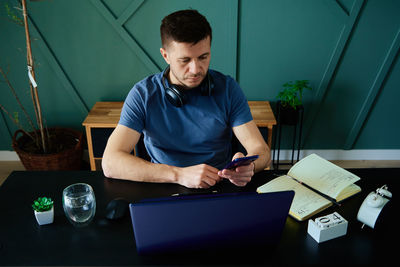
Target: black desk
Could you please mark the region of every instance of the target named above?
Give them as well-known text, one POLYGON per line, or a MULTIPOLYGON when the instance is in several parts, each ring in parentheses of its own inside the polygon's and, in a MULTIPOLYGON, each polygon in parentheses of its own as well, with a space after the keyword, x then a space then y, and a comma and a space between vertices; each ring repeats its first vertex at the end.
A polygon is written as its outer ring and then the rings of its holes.
MULTIPOLYGON (((335 264, 368 263, 383 264, 396 262, 398 230, 393 228, 393 224, 375 231, 367 227, 360 229, 361 224, 356 220, 358 210, 363 200, 369 192, 386 183, 394 197, 390 203, 397 205, 398 186, 400 182, 400 169, 351 169, 350 171, 363 178, 358 183, 363 191, 359 194, 347 200, 339 207, 332 207, 317 216, 338 211, 349 223, 347 235, 321 244, 316 243, 307 233, 307 222, 298 222, 288 217, 281 241, 276 248, 251 251, 244 249, 243 253, 225 254, 214 251, 205 252, 200 255, 176 255, 152 257, 137 255, 129 215, 121 221, 108 222, 104 217, 104 210, 108 201, 116 197, 123 197, 130 201, 138 200, 143 198, 168 196, 175 193, 198 192, 178 185, 129 182, 104 178, 101 172, 80 171, 76 172, 13 172, 0 188, 0 265, 137 265, 160 264, 259 264, 324 263, 335 264), (69 223, 64 215, 61 198, 63 188, 75 182, 85 182, 93 186, 96 197, 97 209, 94 221, 87 228, 75 228, 69 223), (52 225, 40 226, 36 223, 31 206, 32 200, 43 195, 53 197, 55 204, 55 221, 52 225)), ((239 188, 227 183, 222 183, 213 188, 222 192, 253 191, 259 186, 275 177, 274 171, 265 171, 258 174, 246 188, 239 188)))

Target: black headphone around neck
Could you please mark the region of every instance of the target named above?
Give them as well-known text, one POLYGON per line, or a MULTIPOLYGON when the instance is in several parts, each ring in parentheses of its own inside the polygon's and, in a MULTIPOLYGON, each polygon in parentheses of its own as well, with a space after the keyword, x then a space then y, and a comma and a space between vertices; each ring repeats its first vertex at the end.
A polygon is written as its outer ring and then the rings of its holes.
MULTIPOLYGON (((181 107, 185 104, 187 103, 187 97, 185 94, 184 89, 180 89, 178 85, 170 84, 170 87, 165 86, 168 84, 165 81, 169 72, 169 65, 164 72, 163 75, 162 79, 162 83, 166 93, 166 96, 169 102, 176 107, 181 107)), ((212 79, 208 71, 206 77, 199 86, 201 87, 201 94, 204 96, 211 96, 213 86, 212 79)))

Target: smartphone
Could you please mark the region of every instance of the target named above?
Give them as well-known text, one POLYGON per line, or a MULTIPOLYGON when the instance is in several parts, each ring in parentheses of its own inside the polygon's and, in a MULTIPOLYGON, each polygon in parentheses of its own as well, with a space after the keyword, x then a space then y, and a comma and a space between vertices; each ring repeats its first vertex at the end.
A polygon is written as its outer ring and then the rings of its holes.
POLYGON ((247 165, 254 161, 260 157, 257 155, 253 155, 255 156, 251 156, 245 157, 237 158, 233 160, 224 167, 223 169, 233 169, 239 166, 246 165, 247 165))

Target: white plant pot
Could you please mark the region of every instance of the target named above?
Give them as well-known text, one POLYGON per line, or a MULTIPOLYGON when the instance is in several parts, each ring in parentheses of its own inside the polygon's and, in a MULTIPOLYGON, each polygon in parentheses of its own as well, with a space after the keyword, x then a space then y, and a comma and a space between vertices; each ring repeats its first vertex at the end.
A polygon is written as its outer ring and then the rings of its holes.
POLYGON ((54 219, 54 206, 48 211, 40 212, 34 211, 35 216, 37 221, 39 225, 44 225, 53 223, 54 219))

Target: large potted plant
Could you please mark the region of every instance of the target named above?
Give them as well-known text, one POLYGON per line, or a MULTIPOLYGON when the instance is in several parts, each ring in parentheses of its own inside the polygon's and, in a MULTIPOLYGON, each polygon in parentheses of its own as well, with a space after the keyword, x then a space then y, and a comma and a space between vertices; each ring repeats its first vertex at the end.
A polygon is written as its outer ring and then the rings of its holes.
POLYGON ((298 114, 299 110, 303 108, 302 104, 303 90, 306 89, 310 90, 312 89, 309 85, 309 80, 297 80, 294 82, 291 81, 283 84, 283 90, 280 91, 277 96, 278 100, 278 117, 279 123, 284 124, 293 125, 297 124, 298 118, 298 114))
POLYGON ((4 69, 0 67, 0 73, 5 83, 9 88, 13 94, 20 109, 29 126, 24 126, 20 119, 19 112, 13 112, 14 116, 0 103, 0 108, 19 129, 13 135, 12 145, 27 170, 65 170, 80 169, 83 149, 83 133, 69 128, 50 128, 46 127, 43 119, 35 73, 35 67, 31 49, 31 41, 27 16, 27 9, 26 0, 21 0, 22 19, 18 17, 6 3, 5 6, 6 10, 11 20, 24 27, 26 40, 27 64, 30 92, 30 96, 33 106, 34 114, 36 121, 32 120, 17 94, 4 69))

